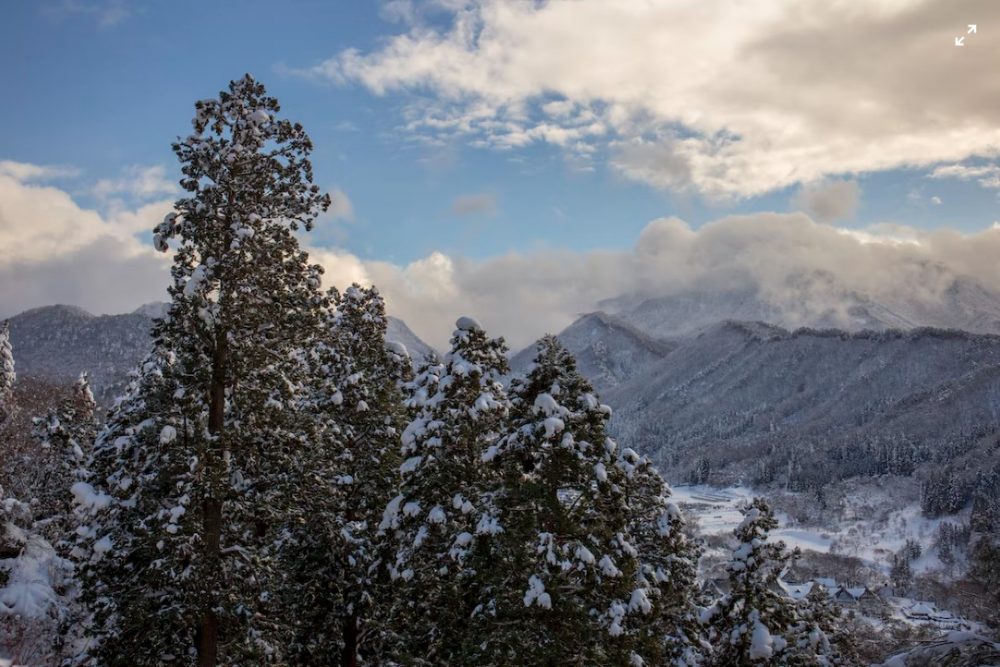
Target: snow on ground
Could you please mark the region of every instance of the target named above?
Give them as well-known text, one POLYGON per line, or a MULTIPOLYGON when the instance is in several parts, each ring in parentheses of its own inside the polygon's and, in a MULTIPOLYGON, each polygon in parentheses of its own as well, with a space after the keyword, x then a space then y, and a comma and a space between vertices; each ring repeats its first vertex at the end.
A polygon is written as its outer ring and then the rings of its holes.
MULTIPOLYGON (((943 522, 960 523, 967 522, 967 512, 934 519, 923 517, 918 503, 900 496, 897 489, 888 484, 885 489, 873 486, 855 489, 845 497, 843 506, 830 509, 826 526, 802 525, 781 511, 775 513, 780 527, 771 533, 771 541, 784 541, 788 547, 823 553, 834 553, 858 558, 870 566, 885 569, 891 556, 902 548, 909 538, 921 544, 922 554, 912 565, 916 573, 943 569, 933 545, 943 522)), ((686 515, 696 520, 701 533, 707 535, 730 534, 743 518, 740 509, 756 496, 773 496, 774 492, 766 493, 744 486, 720 488, 704 485, 680 485, 673 487, 673 500, 684 510, 686 515)), ((796 495, 789 492, 779 492, 783 496, 796 495)))
MULTIPOLYGON (((9 575, 6 584, 0 588, 0 616, 13 616, 28 619, 42 619, 48 616, 52 607, 59 602, 59 597, 54 588, 54 582, 66 577, 72 565, 57 556, 53 548, 47 541, 36 535, 25 535, 23 539, 24 544, 21 552, 16 558, 0 560, 0 569, 9 575)), ((17 530, 12 526, 8 526, 8 530, 17 530)))
POLYGON ((918 500, 900 500, 895 487, 890 484, 884 487, 870 486, 860 487, 845 496, 841 515, 837 520, 837 530, 834 536, 835 542, 832 548, 834 552, 859 558, 870 563, 883 564, 903 547, 908 539, 920 544, 922 551, 921 556, 911 564, 916 573, 942 570, 943 566, 934 547, 942 523, 962 524, 968 523, 969 515, 968 509, 953 515, 931 519, 924 517, 921 513, 918 500))
MULTIPOLYGON (((842 503, 825 513, 823 526, 802 525, 783 512, 774 512, 780 527, 770 533, 770 541, 783 541, 790 548, 798 547, 803 551, 838 554, 856 557, 872 567, 888 573, 888 558, 902 548, 909 538, 921 544, 922 554, 912 565, 915 572, 939 570, 943 567, 933 546, 941 524, 946 521, 957 523, 968 522, 968 512, 936 519, 922 517, 918 502, 890 481, 884 485, 872 484, 848 488, 842 503)), ((798 495, 790 492, 762 492, 743 486, 721 488, 704 485, 680 485, 673 487, 673 499, 688 518, 694 520, 702 536, 729 535, 742 520, 741 508, 750 503, 756 495, 783 501, 798 495)), ((885 602, 892 618, 916 626, 929 626, 944 630, 984 630, 980 625, 937 608, 933 603, 902 597, 890 597, 885 602)), ((837 583, 824 581, 829 589, 837 583)))
MULTIPOLYGON (((764 495, 748 487, 737 487, 719 488, 703 485, 673 486, 673 500, 685 511, 687 515, 696 519, 700 531, 706 535, 730 534, 742 520, 741 508, 750 503, 755 495, 764 495)), ((797 527, 793 528, 788 526, 789 518, 779 512, 775 514, 780 527, 771 533, 770 541, 783 541, 789 547, 828 553, 833 540, 826 531, 797 527)))
POLYGON ((706 535, 712 535, 731 532, 742 522, 742 514, 740 508, 749 503, 753 496, 752 490, 746 487, 719 488, 702 485, 674 486, 672 498, 689 516, 696 519, 701 532, 706 535))

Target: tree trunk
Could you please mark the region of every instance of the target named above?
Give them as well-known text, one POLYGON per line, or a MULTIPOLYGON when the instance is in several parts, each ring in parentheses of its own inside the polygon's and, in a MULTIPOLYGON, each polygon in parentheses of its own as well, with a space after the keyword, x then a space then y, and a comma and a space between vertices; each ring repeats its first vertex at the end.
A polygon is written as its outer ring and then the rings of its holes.
POLYGON ((343 641, 344 645, 341 663, 342 667, 357 667, 358 629, 358 619, 356 613, 352 613, 344 622, 343 635, 343 641))
MULTIPOLYGON (((219 447, 224 425, 228 352, 227 332, 219 329, 216 333, 216 342, 212 363, 212 373, 209 391, 209 408, 208 431, 213 437, 206 449, 205 464, 207 487, 203 505, 204 554, 208 585, 215 587, 220 582, 221 538, 223 504, 219 494, 221 455, 219 447)), ((215 609, 215 596, 211 594, 204 607, 200 627, 196 635, 198 658, 198 667, 213 667, 217 664, 219 623, 215 609)))

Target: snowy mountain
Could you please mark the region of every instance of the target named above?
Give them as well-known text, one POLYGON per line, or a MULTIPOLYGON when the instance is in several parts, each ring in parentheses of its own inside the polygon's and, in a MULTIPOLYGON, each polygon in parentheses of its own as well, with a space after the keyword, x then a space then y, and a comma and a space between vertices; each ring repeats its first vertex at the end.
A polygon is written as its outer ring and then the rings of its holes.
MULTIPOLYGON (((154 318, 165 314, 166 304, 151 302, 128 314, 96 316, 74 306, 56 305, 30 310, 10 318, 11 338, 18 374, 62 383, 72 381, 84 370, 90 374, 92 388, 102 402, 110 401, 122 386, 128 373, 142 358, 150 347, 149 331, 154 318)), ((405 345, 416 362, 433 349, 421 340, 400 320, 390 317, 387 338, 405 345)))
POLYGON ((57 305, 29 310, 10 319, 11 339, 18 374, 62 383, 73 381, 83 370, 89 373, 92 386, 100 399, 108 399, 112 393, 122 385, 130 369, 140 361, 150 346, 149 331, 152 320, 149 315, 139 312, 117 315, 95 316, 77 307, 57 305))
POLYGON ((627 295, 601 302, 600 307, 650 335, 660 338, 686 337, 723 320, 761 321, 792 329, 801 327, 836 328, 851 331, 932 327, 958 329, 979 333, 1000 334, 1000 294, 970 280, 954 279, 938 295, 916 294, 894 294, 879 298, 843 289, 822 273, 803 275, 782 285, 782 290, 764 291, 752 285, 737 289, 693 289, 662 296, 627 295))
POLYGON ((613 427, 621 443, 653 456, 671 478, 759 484, 790 481, 791 486, 806 487, 853 475, 904 474, 941 474, 976 470, 1000 454, 994 443, 1000 424, 1000 336, 934 329, 851 333, 835 330, 802 329, 793 332, 771 325, 730 321, 711 326, 638 374, 603 395, 616 410, 613 427))
POLYGON ((400 343, 404 345, 414 363, 418 364, 430 355, 436 354, 436 350, 419 338, 406 324, 403 320, 389 316, 386 337, 388 341, 400 343))
MULTIPOLYGON (((576 356, 579 369, 594 385, 598 392, 604 393, 626 381, 642 369, 661 360, 674 348, 675 344, 653 338, 620 319, 602 312, 585 314, 557 336, 566 348, 576 356)), ((511 368, 514 373, 524 373, 536 355, 535 345, 531 345, 514 355, 511 360, 511 368)))

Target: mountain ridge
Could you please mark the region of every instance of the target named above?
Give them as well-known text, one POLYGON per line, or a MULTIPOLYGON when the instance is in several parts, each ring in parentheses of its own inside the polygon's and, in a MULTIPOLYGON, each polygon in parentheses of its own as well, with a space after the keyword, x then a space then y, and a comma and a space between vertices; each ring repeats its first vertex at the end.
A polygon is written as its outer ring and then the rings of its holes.
MULTIPOLYGON (((154 317, 164 315, 167 304, 155 301, 128 313, 112 315, 96 315, 76 306, 61 304, 30 309, 9 318, 17 374, 59 383, 71 382, 82 372, 87 372, 96 395, 102 403, 109 403, 123 388, 129 371, 139 363, 151 347, 150 330, 154 317)), ((416 363, 434 350, 413 333, 403 321, 389 316, 387 340, 403 343, 416 363)))
POLYGON ((982 464, 1000 457, 1000 335, 927 327, 908 330, 850 332, 804 328, 790 331, 770 326, 762 337, 759 327, 728 322, 689 339, 660 361, 603 395, 615 411, 612 430, 622 444, 651 455, 671 478, 718 483, 744 482, 763 485, 779 481, 807 488, 859 474, 915 474, 925 478, 946 471, 960 481, 970 474, 959 463, 975 460, 982 464))
POLYGON ((767 291, 753 284, 736 288, 693 288, 660 295, 637 293, 627 294, 600 302, 599 308, 651 335, 661 338, 687 337, 713 323, 728 319, 765 322, 793 330, 802 327, 843 329, 848 331, 915 328, 926 326, 975 332, 1000 334, 1000 293, 969 279, 954 278, 936 297, 886 296, 885 301, 839 286, 818 273, 793 280, 767 291))
MULTIPOLYGON (((556 336, 576 358, 578 368, 594 385, 598 392, 609 390, 632 376, 638 368, 663 358, 675 347, 675 343, 655 338, 615 316, 599 311, 582 315, 572 324, 556 336)), ((528 369, 536 353, 536 347, 533 343, 511 356, 510 366, 513 373, 523 373, 528 369)))

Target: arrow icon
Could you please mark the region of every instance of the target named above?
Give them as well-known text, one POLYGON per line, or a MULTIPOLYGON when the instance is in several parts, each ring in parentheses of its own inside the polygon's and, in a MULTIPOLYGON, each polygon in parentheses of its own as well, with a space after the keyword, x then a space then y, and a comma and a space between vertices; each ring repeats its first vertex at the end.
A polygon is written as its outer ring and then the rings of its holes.
POLYGON ((962 37, 955 37, 954 40, 954 44, 957 48, 958 47, 964 46, 964 42, 965 36, 960 36, 962 37))
POLYGON ((977 25, 975 24, 968 24, 968 27, 967 34, 976 34, 977 32, 977 25))

